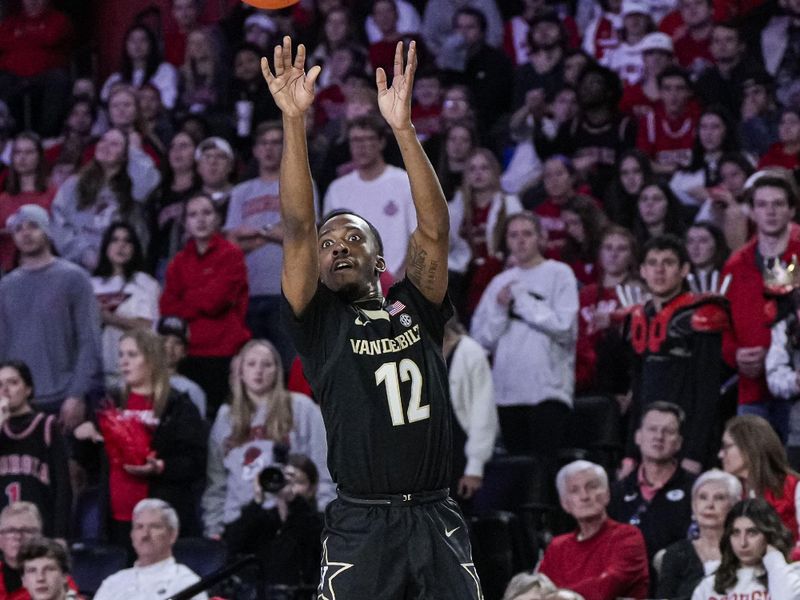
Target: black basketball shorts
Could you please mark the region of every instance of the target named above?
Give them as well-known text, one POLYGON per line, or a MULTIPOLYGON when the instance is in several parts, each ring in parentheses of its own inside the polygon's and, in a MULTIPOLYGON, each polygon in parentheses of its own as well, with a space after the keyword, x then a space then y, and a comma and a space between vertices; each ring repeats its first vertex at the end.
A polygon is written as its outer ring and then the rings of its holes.
POLYGON ((325 528, 322 535, 323 549, 320 584, 316 600, 483 600, 479 579, 473 562, 468 529, 457 504, 442 491, 396 496, 355 497, 342 493, 327 507, 325 528))

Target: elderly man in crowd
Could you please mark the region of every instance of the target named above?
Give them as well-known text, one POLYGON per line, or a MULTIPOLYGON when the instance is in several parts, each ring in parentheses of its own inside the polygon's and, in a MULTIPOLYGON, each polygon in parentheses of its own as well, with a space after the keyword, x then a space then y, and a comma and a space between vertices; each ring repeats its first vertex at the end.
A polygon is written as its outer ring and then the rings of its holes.
POLYGON ((5 507, 0 514, 0 551, 4 560, 0 564, 0 598, 16 599, 25 596, 22 579, 22 567, 20 559, 20 552, 25 543, 41 536, 42 532, 42 521, 38 508, 31 502, 16 502, 5 507))
POLYGON ((578 526, 577 531, 555 537, 547 549, 537 571, 549 577, 557 586, 573 590, 588 600, 612 600, 618 597, 647 598, 649 581, 647 552, 642 534, 635 526, 619 523, 609 518, 606 511, 610 498, 608 478, 601 466, 579 459, 567 465, 557 473, 556 482, 562 508, 576 519, 578 526))
MULTIPOLYGON (((93 600, 151 600, 170 597, 197 582, 200 578, 187 567, 176 562, 172 554, 172 549, 179 533, 179 520, 176 512, 169 504, 161 500, 148 498, 140 501, 134 509, 131 536, 132 544, 138 558, 132 568, 122 570, 104 580, 93 600)), ((207 595, 203 593, 194 596, 194 600, 207 600, 207 595)))

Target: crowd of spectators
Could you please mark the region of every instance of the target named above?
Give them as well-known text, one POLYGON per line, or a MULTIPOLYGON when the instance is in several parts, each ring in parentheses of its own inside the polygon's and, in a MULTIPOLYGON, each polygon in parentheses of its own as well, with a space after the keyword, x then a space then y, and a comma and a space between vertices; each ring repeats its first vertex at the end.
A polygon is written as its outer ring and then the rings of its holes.
POLYGON ((554 537, 535 564, 512 580, 504 598, 633 597, 705 599, 766 591, 776 600, 800 599, 800 526, 800 275, 800 190, 800 0, 303 0, 288 9, 261 12, 236 0, 162 0, 142 9, 95 1, 86 10, 60 0, 18 0, 0 4, 0 481, 1 598, 69 599, 76 594, 66 553, 49 541, 79 538, 82 498, 99 490, 99 538, 125 549, 134 566, 105 581, 97 598, 167 596, 197 579, 171 555, 177 537, 207 537, 236 554, 256 554, 271 584, 315 586, 322 512, 335 493, 321 413, 280 319, 282 244, 279 174, 284 137, 279 112, 262 78, 260 61, 285 34, 308 46, 308 64, 323 67, 307 132, 317 214, 342 209, 359 212, 382 233, 385 289, 404 277, 408 239, 416 225, 408 176, 377 109, 374 69, 391 71, 396 42, 416 39, 419 59, 411 118, 445 193, 450 212, 449 292, 458 316, 447 327, 443 354, 449 366, 454 438, 452 493, 470 515, 494 456, 533 456, 577 529, 554 537), (605 397, 622 431, 618 451, 606 465, 564 458, 580 397, 605 397), (263 471, 277 465, 282 487, 264 489, 263 471))

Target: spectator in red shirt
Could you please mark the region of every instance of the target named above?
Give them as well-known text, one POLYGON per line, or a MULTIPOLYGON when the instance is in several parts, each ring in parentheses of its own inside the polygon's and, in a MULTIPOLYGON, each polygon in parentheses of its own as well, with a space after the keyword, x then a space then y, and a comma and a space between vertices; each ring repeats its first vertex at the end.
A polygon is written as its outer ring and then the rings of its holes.
POLYGON ((0 195, 0 272, 7 272, 13 269, 16 251, 11 232, 5 229, 6 220, 24 204, 36 204, 49 211, 56 190, 48 185, 47 170, 40 138, 34 132, 23 132, 16 136, 12 149, 12 162, 5 183, 5 188, 0 195))
POLYGON ((782 112, 778 126, 778 142, 772 145, 769 149, 760 159, 758 165, 759 169, 770 167, 781 167, 791 170, 800 168, 800 108, 786 108, 782 112))
POLYGON ((197 382, 206 393, 208 418, 213 420, 218 408, 230 393, 228 381, 231 359, 251 336, 244 323, 248 304, 248 288, 246 266, 243 252, 218 232, 220 220, 211 197, 199 193, 188 200, 185 209, 185 228, 191 239, 168 266, 163 294, 160 301, 160 314, 180 317, 188 322, 190 331, 188 355, 182 368, 182 374, 197 382))
POLYGON ((542 177, 546 199, 532 209, 539 217, 545 240, 544 254, 551 255, 559 252, 565 246, 567 234, 562 212, 565 205, 576 194, 575 183, 576 174, 575 169, 570 159, 562 155, 554 155, 545 162, 543 166, 542 177))
POLYGON ((579 593, 587 600, 612 600, 618 597, 647 598, 649 581, 647 552, 641 532, 632 525, 619 523, 609 518, 606 511, 610 498, 608 479, 603 467, 580 459, 565 466, 558 473, 556 483, 562 508, 577 520, 578 527, 576 531, 556 537, 547 548, 538 569, 557 585, 579 593))
POLYGON ((688 74, 678 67, 667 67, 658 77, 661 104, 652 112, 640 119, 636 146, 651 158, 655 174, 670 175, 679 168, 689 165, 699 113, 697 105, 692 101, 692 89, 688 74))
POLYGON ((792 221, 795 216, 798 197, 797 187, 790 173, 783 169, 769 169, 752 176, 747 197, 751 207, 751 218, 756 226, 757 233, 750 241, 733 254, 725 264, 723 275, 732 274, 732 279, 726 295, 729 300, 733 326, 723 337, 723 359, 738 371, 738 414, 754 414, 767 418, 776 430, 785 434, 788 426, 790 401, 775 399, 770 395, 765 378, 765 359, 771 338, 770 329, 776 310, 774 302, 764 298, 765 286, 762 273, 764 267, 778 260, 786 264, 796 255, 800 256, 800 237, 792 221))
POLYGON ((412 118, 418 137, 423 142, 444 128, 441 121, 443 96, 443 87, 438 71, 420 69, 416 76, 413 93, 412 118))
POLYGON ((0 99, 8 102, 18 122, 23 122, 23 107, 27 94, 33 101, 34 111, 31 123, 42 136, 56 136, 63 118, 63 111, 70 89, 70 82, 68 70, 71 43, 73 35, 72 27, 67 17, 50 6, 49 0, 22 0, 21 11, 5 18, 0 24, 0 99))
POLYGON ((399 16, 395 0, 375 0, 371 14, 376 25, 381 35, 381 39, 369 45, 369 57, 372 70, 382 67, 387 74, 393 72, 394 53, 396 44, 402 37, 397 28, 399 16))
POLYGON ((629 230, 617 225, 611 225, 605 229, 600 241, 598 253, 598 282, 582 287, 579 292, 580 307, 578 337, 576 349, 576 391, 580 393, 608 393, 624 395, 630 389, 629 360, 630 351, 619 327, 613 326, 611 314, 621 306, 615 289, 619 285, 635 285, 637 280, 635 274, 637 247, 635 239, 629 230))
POLYGON ((566 243, 559 256, 553 258, 566 263, 571 267, 580 287, 596 283, 598 276, 596 260, 602 234, 608 223, 608 218, 595 200, 589 196, 581 195, 576 195, 564 206, 562 213, 567 235, 566 243))
POLYGON ((60 136, 44 142, 45 151, 44 155, 47 163, 50 168, 60 163, 65 164, 70 164, 76 167, 80 164, 87 148, 92 145, 95 140, 92 130, 97 114, 97 110, 93 100, 85 96, 78 96, 73 99, 60 136))
POLYGON ((165 19, 164 44, 164 57, 166 61, 178 67, 183 64, 186 51, 186 40, 188 33, 200 26, 198 19, 200 4, 199 0, 172 0, 171 15, 165 19))
POLYGON ((658 80, 661 73, 668 67, 674 64, 674 50, 672 40, 665 34, 661 32, 652 32, 645 36, 640 45, 642 53, 643 68, 642 77, 637 83, 625 86, 620 104, 620 111, 633 115, 636 119, 654 111, 661 98, 658 80))
POLYGON ((712 0, 680 0, 679 7, 685 27, 684 34, 674 37, 675 53, 679 65, 690 71, 693 77, 697 76, 705 69, 715 64, 710 48, 713 26, 713 11, 712 0))

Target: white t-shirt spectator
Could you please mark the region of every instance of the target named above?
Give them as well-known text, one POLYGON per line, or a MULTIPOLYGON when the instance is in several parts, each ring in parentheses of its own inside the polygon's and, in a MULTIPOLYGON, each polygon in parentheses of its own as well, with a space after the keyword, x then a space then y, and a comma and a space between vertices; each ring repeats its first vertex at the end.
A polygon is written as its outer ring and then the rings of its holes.
MULTIPOLYGON (((135 566, 118 572, 105 579, 94 596, 94 600, 153 600, 166 599, 199 581, 199 576, 185 566, 176 562, 173 556, 163 561, 144 567, 135 566)), ((208 600, 208 595, 204 592, 194 596, 193 600, 208 600)))
POLYGON ((328 188, 324 202, 325 212, 340 209, 352 210, 375 226, 381 235, 384 246, 384 256, 389 272, 399 278, 403 274, 399 272, 405 261, 409 239, 417 225, 416 214, 412 198, 410 185, 406 171, 388 164, 383 172, 376 180, 364 181, 356 171, 334 180, 328 188))
MULTIPOLYGON (((159 317, 158 303, 161 291, 158 282, 148 274, 137 271, 128 282, 118 275, 106 278, 96 276, 91 278, 93 290, 102 308, 105 301, 113 302, 117 306, 113 313, 121 317, 146 319, 156 323, 159 317)), ((118 353, 120 341, 125 332, 120 328, 110 325, 104 325, 102 332, 102 352, 104 377, 108 386, 117 382, 119 374, 118 353)))

